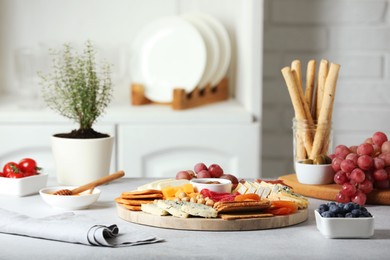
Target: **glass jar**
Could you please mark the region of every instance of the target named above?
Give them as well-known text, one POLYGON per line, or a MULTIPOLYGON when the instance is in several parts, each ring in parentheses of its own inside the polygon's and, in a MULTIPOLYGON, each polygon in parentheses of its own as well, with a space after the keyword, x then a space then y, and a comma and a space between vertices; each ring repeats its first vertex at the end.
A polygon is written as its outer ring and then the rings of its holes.
POLYGON ((320 124, 316 121, 310 124, 308 120, 301 120, 293 118, 292 123, 293 121, 293 146, 294 166, 296 162, 301 162, 307 159, 315 159, 319 155, 328 155, 331 150, 332 152, 332 143, 333 135, 332 122, 327 121, 320 124))

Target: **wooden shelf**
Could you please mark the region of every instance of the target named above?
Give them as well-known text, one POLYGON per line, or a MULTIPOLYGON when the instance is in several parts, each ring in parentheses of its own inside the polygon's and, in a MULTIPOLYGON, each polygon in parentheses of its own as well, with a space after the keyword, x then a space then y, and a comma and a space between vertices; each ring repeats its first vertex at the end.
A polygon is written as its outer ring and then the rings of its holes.
POLYGON ((173 91, 173 98, 172 102, 166 103, 156 102, 147 98, 145 95, 145 90, 143 85, 135 83, 131 85, 131 95, 132 105, 136 106, 150 104, 158 104, 169 105, 175 110, 182 110, 201 106, 227 100, 229 97, 228 81, 227 78, 223 78, 220 83, 213 87, 209 85, 203 88, 196 87, 192 92, 186 93, 184 89, 180 88, 175 88, 173 91))

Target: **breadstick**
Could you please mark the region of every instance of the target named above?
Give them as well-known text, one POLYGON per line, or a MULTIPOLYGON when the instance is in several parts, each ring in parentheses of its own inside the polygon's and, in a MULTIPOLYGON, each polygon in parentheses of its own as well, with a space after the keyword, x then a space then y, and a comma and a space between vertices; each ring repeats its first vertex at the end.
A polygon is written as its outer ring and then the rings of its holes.
POLYGON ((316 117, 318 121, 320 115, 320 111, 322 107, 323 98, 324 94, 325 83, 328 73, 328 61, 323 59, 322 59, 319 66, 318 80, 317 85, 317 96, 316 113, 316 117))
POLYGON ((302 84, 302 75, 301 64, 300 60, 293 60, 291 64, 291 69, 296 78, 297 82, 296 82, 298 87, 303 91, 302 84))
MULTIPOLYGON (((293 73, 289 67, 284 67, 281 71, 285 80, 295 112, 295 116, 297 120, 307 120, 309 124, 313 124, 313 122, 309 111, 305 112, 308 108, 303 96, 303 91, 299 91, 299 88, 296 82, 296 79, 293 73), (309 117, 307 117, 307 112, 309 113, 309 117)), ((309 131, 305 131, 304 135, 304 143, 306 150, 307 154, 310 154, 312 149, 312 142, 313 142, 311 133, 309 131)), ((301 134, 298 135, 302 136, 301 134)))
POLYGON ((326 79, 323 98, 319 116, 317 130, 315 135, 313 144, 313 148, 310 154, 310 159, 313 159, 321 153, 323 146, 325 141, 328 136, 329 125, 330 125, 328 121, 330 117, 330 113, 332 112, 334 101, 338 76, 340 67, 340 65, 332 63, 330 67, 328 75, 326 79))
POLYGON ((302 86, 301 68, 301 64, 299 60, 294 60, 292 63, 292 65, 291 70, 294 76, 295 81, 297 85, 297 88, 299 92, 299 96, 303 105, 305 113, 306 119, 310 125, 314 122, 313 121, 310 111, 310 107, 306 101, 303 91, 302 86))
POLYGON ((313 96, 315 81, 316 65, 316 61, 314 60, 310 60, 307 65, 306 78, 305 97, 305 99, 312 114, 313 116, 313 110, 312 112, 313 106, 313 96))

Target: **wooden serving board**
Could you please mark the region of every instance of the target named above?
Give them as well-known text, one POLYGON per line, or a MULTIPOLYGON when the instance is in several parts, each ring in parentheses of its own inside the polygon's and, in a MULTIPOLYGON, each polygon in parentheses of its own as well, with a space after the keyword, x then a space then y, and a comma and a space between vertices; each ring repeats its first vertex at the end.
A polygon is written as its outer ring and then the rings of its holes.
POLYGON ((277 216, 261 218, 229 220, 223 220, 219 218, 209 219, 197 217, 183 218, 179 218, 171 216, 158 216, 142 212, 143 211, 131 211, 127 209, 119 204, 117 204, 117 210, 119 217, 127 221, 134 223, 156 227, 173 229, 186 230, 211 231, 228 231, 251 230, 259 230, 285 227, 297 224, 306 221, 308 217, 308 213, 307 209, 298 211, 297 213, 285 216, 277 216))
MULTIPOLYGON (((284 181, 285 184, 292 187, 295 192, 304 196, 320 199, 334 201, 338 192, 341 190, 341 186, 337 184, 319 185, 311 185, 303 184, 299 183, 297 179, 296 174, 292 174, 283 176, 279 177, 279 179, 284 181)), ((367 195, 367 204, 390 205, 390 190, 378 190, 374 189, 372 192, 367 195)))

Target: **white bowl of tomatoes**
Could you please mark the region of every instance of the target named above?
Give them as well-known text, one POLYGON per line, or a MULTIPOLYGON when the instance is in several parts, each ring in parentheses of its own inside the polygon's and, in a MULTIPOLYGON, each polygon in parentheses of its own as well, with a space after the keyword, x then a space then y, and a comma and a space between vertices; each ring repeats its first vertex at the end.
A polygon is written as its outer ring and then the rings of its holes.
POLYGON ((0 195, 5 195, 18 196, 20 197, 39 193, 39 190, 47 185, 48 174, 42 173, 42 169, 38 167, 37 163, 34 159, 28 158, 24 158, 17 162, 8 162, 1 168, 3 172, 0 172, 0 195))

